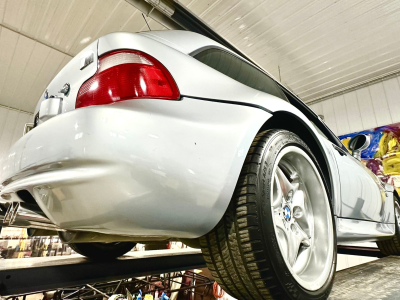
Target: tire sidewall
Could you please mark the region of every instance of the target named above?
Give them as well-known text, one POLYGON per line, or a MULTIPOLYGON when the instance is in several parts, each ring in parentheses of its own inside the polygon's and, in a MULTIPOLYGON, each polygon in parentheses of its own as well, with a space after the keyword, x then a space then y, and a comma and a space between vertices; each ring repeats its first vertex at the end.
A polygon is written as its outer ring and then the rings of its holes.
MULTIPOLYGON (((287 131, 279 130, 266 143, 261 161, 258 177, 257 191, 259 211, 259 216, 263 240, 265 246, 275 273, 285 292, 290 298, 297 299, 325 299, 329 296, 333 283, 334 276, 336 268, 336 248, 335 246, 332 261, 332 266, 327 280, 321 288, 315 291, 310 291, 303 288, 295 279, 288 268, 281 252, 276 235, 275 231, 271 206, 271 192, 273 176, 273 170, 279 153, 285 148, 289 146, 296 146, 305 152, 311 159, 319 171, 321 178, 324 178, 316 160, 309 149, 301 139, 296 135, 287 131)), ((334 247, 336 244, 336 239, 335 220, 332 211, 332 204, 329 200, 334 236, 334 247)), ((325 183, 325 190, 328 190, 325 183)), ((329 196, 327 192, 328 200, 329 196)))
POLYGON ((137 243, 131 242, 109 243, 104 243, 94 242, 92 243, 68 243, 69 246, 76 252, 82 255, 92 259, 97 259, 95 260, 101 259, 106 260, 115 258, 123 255, 130 251, 137 243))

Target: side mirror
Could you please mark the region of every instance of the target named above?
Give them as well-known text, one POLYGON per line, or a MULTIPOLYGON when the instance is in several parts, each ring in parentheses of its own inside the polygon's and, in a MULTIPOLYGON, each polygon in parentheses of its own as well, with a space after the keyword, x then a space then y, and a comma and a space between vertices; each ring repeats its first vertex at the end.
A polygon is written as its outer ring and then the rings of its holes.
POLYGON ((349 144, 348 143, 349 148, 352 152, 353 157, 354 157, 359 160, 361 160, 361 152, 366 149, 367 149, 370 144, 371 140, 369 135, 359 134, 361 135, 357 135, 350 139, 349 144))

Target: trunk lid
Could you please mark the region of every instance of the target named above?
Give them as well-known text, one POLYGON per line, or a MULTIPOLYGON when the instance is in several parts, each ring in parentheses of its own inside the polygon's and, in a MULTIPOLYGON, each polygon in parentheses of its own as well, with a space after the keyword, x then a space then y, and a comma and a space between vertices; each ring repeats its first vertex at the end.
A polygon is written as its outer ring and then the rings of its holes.
POLYGON ((98 64, 98 59, 97 50, 98 40, 89 45, 79 53, 69 62, 63 68, 54 78, 41 96, 35 110, 35 126, 55 116, 75 109, 76 98, 80 87, 87 80, 95 74, 98 64))

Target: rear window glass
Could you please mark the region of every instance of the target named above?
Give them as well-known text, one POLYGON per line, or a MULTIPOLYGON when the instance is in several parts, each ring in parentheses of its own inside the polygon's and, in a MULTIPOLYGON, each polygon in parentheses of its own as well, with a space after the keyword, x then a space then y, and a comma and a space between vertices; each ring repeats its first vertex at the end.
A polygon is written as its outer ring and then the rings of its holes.
POLYGON ((214 69, 239 82, 245 85, 255 89, 275 96, 287 101, 287 99, 285 95, 278 85, 269 77, 267 75, 251 65, 231 54, 221 49, 211 48, 198 53, 192 57, 214 69))

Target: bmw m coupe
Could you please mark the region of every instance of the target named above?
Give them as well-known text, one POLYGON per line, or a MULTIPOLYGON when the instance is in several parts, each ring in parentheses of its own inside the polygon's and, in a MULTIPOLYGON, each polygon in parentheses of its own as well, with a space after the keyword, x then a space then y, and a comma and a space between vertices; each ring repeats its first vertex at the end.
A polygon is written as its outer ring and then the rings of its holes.
POLYGON ((32 128, 12 147, 3 159, 0 171, 2 226, 26 226, 31 234, 57 234, 77 252, 93 258, 118 257, 129 251, 138 242, 147 243, 174 240, 180 240, 192 246, 201 248, 206 262, 217 282, 229 293, 239 299, 324 299, 328 297, 335 273, 337 244, 375 240, 385 254, 399 254, 399 198, 392 186, 383 183, 358 160, 360 152, 368 146, 369 136, 356 136, 350 143, 351 154, 318 116, 294 94, 259 67, 229 49, 202 35, 185 31, 161 31, 141 33, 113 33, 100 38, 88 46, 67 64, 46 88, 36 107, 32 128))

